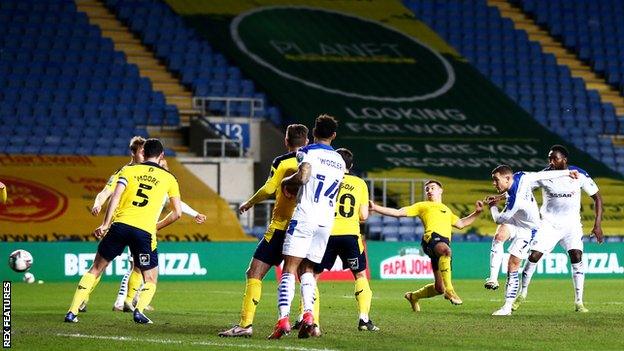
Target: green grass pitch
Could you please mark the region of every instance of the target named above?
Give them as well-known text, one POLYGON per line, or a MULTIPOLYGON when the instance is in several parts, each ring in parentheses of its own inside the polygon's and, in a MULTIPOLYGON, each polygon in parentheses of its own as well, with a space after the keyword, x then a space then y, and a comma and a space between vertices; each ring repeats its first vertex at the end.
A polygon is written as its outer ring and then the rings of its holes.
POLYGON ((77 283, 13 284, 12 301, 12 347, 17 350, 259 350, 562 350, 624 350, 624 284, 622 279, 607 280, 587 279, 584 299, 591 313, 583 314, 574 312, 573 295, 571 280, 534 280, 528 300, 512 317, 494 317, 490 314, 502 304, 503 290, 485 291, 481 281, 460 280, 455 283, 456 289, 465 302, 462 306, 454 306, 440 297, 421 301, 422 312, 414 313, 403 298, 403 292, 421 287, 426 281, 371 281, 374 295, 371 318, 382 329, 378 333, 357 331, 357 315, 352 283, 321 282, 321 324, 323 335, 319 338, 299 340, 294 333, 278 341, 264 339, 269 335, 276 320, 276 282, 270 281, 263 284, 263 297, 258 307, 252 338, 228 339, 217 337, 218 331, 237 323, 244 282, 160 282, 153 304, 157 310, 147 314, 154 321, 154 325, 136 325, 129 314, 111 311, 118 283, 111 280, 103 281, 91 297, 88 312, 79 315, 80 322, 74 325, 62 322, 77 283))

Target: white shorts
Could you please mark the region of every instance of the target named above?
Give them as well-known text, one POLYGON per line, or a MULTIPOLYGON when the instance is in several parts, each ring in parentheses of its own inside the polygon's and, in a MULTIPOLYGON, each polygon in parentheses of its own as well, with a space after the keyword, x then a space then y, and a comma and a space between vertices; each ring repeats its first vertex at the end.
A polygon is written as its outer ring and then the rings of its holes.
POLYGON ((531 247, 530 245, 532 238, 536 231, 530 229, 518 227, 514 225, 510 224, 504 224, 509 232, 510 236, 511 243, 508 248, 508 253, 520 259, 524 259, 528 258, 529 252, 531 247))
POLYGON ((582 240, 583 232, 581 223, 577 223, 565 225, 554 225, 550 221, 543 220, 541 225, 531 243, 531 249, 543 253, 551 253, 557 243, 559 243, 565 251, 573 250, 578 250, 583 251, 583 244, 582 240))
POLYGON ((322 226, 308 222, 303 222, 295 220, 291 220, 286 233, 282 253, 291 256, 305 258, 315 263, 320 263, 324 255, 329 237, 331 233, 332 226, 322 226))

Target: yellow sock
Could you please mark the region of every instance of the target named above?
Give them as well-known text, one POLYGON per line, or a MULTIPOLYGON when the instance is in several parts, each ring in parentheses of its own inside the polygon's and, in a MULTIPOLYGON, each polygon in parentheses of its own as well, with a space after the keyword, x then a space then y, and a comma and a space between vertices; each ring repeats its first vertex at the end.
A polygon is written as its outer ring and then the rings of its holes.
POLYGON ((88 272, 82 276, 77 287, 70 306, 69 311, 75 314, 78 314, 78 310, 83 301, 88 300, 89 295, 96 280, 97 279, 95 275, 88 272))
POLYGON ((127 295, 125 300, 125 304, 126 303, 131 305, 133 300, 143 281, 141 273, 137 273, 137 272, 133 270, 129 277, 128 284, 127 295))
POLYGON ((247 327, 252 325, 255 315, 257 304, 259 303, 261 296, 262 285, 262 281, 258 279, 252 278, 247 279, 245 291, 243 298, 243 302, 241 312, 241 318, 238 326, 247 327))
POLYGON ((315 296, 314 307, 313 311, 315 323, 320 326, 320 295, 319 290, 317 284, 315 291, 315 296))
POLYGON ((364 315, 368 316, 370 309, 372 298, 372 291, 370 288, 368 280, 366 277, 362 277, 355 280, 355 296, 360 316, 364 315))
POLYGON ((156 284, 151 282, 146 282, 141 290, 137 304, 136 309, 137 309, 142 313, 145 307, 150 304, 156 290, 156 284))
POLYGON ((451 257, 449 256, 441 256, 439 259, 439 271, 441 274, 444 283, 445 289, 445 290, 449 290, 454 291, 454 288, 452 284, 451 277, 451 257))
POLYGON ((96 278, 89 292, 89 296, 88 294, 84 301, 85 304, 88 303, 90 296, 90 295, 95 289, 99 283, 103 274, 103 273, 96 278))
POLYGON ((434 297, 435 296, 440 295, 440 293, 435 289, 435 285, 432 283, 426 285, 420 289, 412 292, 412 299, 418 299, 434 297))

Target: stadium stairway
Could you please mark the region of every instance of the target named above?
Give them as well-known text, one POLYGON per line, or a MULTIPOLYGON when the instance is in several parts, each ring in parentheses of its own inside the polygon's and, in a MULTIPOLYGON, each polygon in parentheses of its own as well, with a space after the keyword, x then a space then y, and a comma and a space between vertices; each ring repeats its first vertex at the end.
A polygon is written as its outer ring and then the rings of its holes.
POLYGON ((487 0, 488 5, 499 9, 501 16, 512 20, 515 28, 526 31, 530 40, 535 41, 540 43, 545 53, 549 53, 554 55, 559 65, 565 65, 569 67, 573 77, 577 77, 583 79, 587 88, 598 91, 603 102, 613 104, 616 110, 616 114, 620 116, 624 115, 624 100, 617 90, 611 86, 602 78, 592 71, 590 67, 579 59, 575 54, 571 53, 564 47, 562 43, 551 36, 549 32, 539 27, 532 18, 528 17, 522 10, 509 4, 506 0, 487 0))
MULTIPOLYGON (((185 88, 180 82, 154 55, 152 51, 141 43, 124 24, 117 19, 102 2, 95 0, 76 0, 77 10, 83 12, 88 16, 90 23, 99 26, 102 32, 102 36, 110 38, 113 42, 116 50, 124 52, 128 62, 138 65, 140 76, 150 78, 154 89, 163 93, 168 104, 176 106, 180 114, 180 122, 183 126, 188 124, 192 115, 198 114, 196 110, 192 108, 192 93, 185 88)), ((178 127, 174 129, 150 128, 150 136, 166 140, 168 146, 178 154, 188 152, 188 146, 183 144, 183 137, 178 127)))

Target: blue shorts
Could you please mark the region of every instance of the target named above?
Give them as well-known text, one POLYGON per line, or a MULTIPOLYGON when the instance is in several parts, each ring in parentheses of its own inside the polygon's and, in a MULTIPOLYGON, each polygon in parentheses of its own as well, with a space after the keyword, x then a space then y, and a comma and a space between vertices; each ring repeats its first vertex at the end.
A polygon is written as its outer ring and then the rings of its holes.
POLYGON ((272 266, 276 266, 280 265, 283 260, 282 251, 284 241, 285 237, 285 231, 281 230, 275 229, 271 238, 269 242, 264 238, 260 241, 254 253, 253 257, 263 262, 272 266))
POLYGON ((152 250, 152 235, 145 231, 123 223, 113 223, 105 236, 100 242, 98 246, 98 253, 108 261, 112 261, 123 252, 126 246, 129 246, 133 257, 135 267, 137 267, 141 270, 147 270, 158 266, 158 254, 157 249, 152 250))
POLYGON ((421 246, 424 252, 431 260, 433 270, 436 271, 439 269, 439 256, 436 255, 434 249, 437 244, 442 243, 446 243, 450 248, 450 240, 447 238, 438 234, 438 233, 433 232, 429 241, 427 242, 423 239, 421 242, 421 246))
POLYGON ((367 265, 366 256, 364 250, 360 250, 359 241, 359 235, 341 235, 337 236, 330 236, 325 253, 320 264, 315 264, 314 269, 314 273, 320 273, 327 269, 332 269, 337 257, 340 257, 343 264, 343 269, 350 269, 354 274, 365 270, 367 265))

